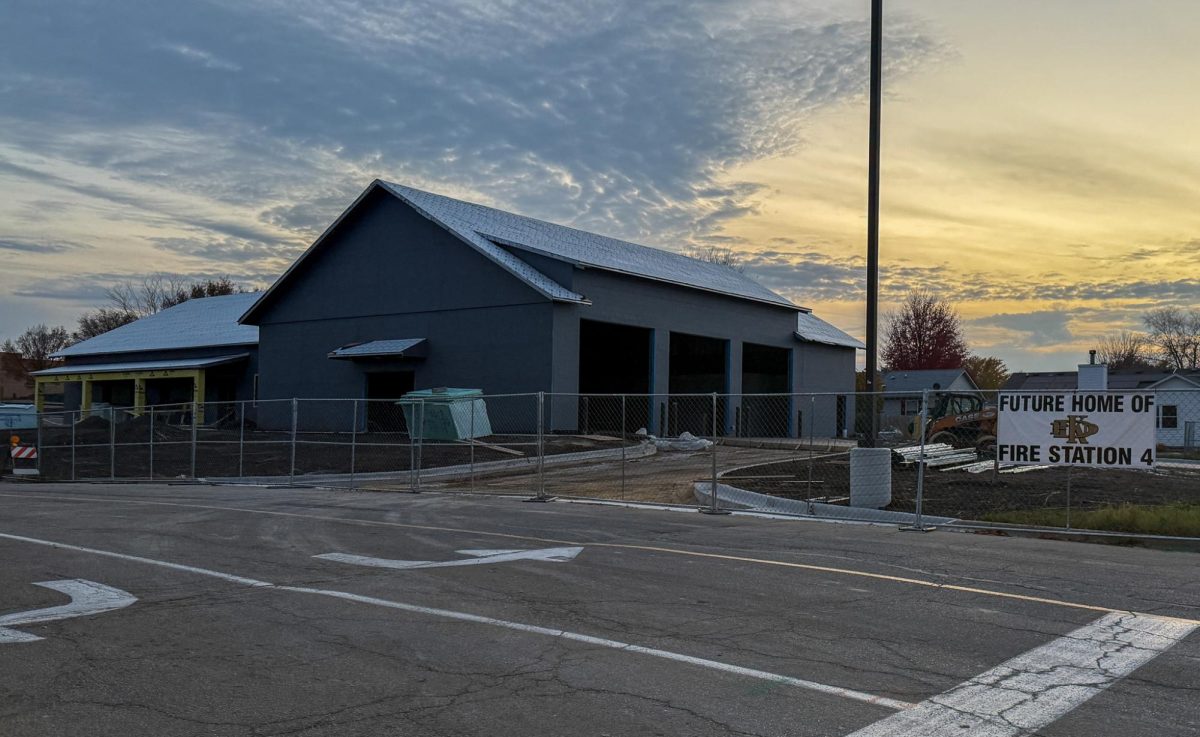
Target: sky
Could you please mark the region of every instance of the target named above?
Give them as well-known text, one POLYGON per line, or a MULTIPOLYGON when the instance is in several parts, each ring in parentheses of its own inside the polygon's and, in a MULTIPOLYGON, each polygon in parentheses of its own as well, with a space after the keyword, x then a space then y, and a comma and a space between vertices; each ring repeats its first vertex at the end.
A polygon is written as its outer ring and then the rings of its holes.
MULTIPOLYGON (((571 0, 198 0, 188 3, 124 0, 7 0, 0 30, 0 339, 39 322, 72 326, 79 312, 102 304, 107 286, 141 274, 228 275, 246 286, 267 286, 376 177, 667 249, 714 245, 735 250, 751 276, 860 338, 864 331, 869 3, 864 0, 571 0)), ((1200 4, 1186 0, 886 1, 881 226, 882 301, 892 310, 910 289, 930 289, 958 307, 974 352, 1002 357, 1012 370, 1071 370, 1104 333, 1136 327, 1148 308, 1200 303, 1200 43, 1200 4)))

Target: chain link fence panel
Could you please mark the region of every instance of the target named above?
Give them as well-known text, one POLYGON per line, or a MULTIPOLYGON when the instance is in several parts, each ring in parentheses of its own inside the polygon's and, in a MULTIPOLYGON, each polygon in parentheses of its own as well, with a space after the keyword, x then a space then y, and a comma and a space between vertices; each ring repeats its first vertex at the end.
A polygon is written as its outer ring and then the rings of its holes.
POLYGON ((918 511, 929 523, 1058 528, 1200 537, 1200 390, 1181 380, 1153 390, 1156 464, 1144 470, 1017 464, 997 459, 997 393, 991 392, 619 395, 535 394, 474 396, 430 393, 416 399, 270 400, 122 408, 96 404, 89 411, 42 412, 33 433, 41 477, 48 480, 197 479, 408 491, 433 490, 524 495, 541 498, 561 496, 690 505, 716 510, 745 509, 912 524, 918 511), (872 424, 879 428, 872 448, 865 447, 872 424))

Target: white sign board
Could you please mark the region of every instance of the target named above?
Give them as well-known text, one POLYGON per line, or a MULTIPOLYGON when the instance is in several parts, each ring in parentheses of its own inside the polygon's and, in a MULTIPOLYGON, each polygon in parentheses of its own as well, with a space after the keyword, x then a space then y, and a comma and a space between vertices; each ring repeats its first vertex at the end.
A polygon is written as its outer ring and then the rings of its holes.
POLYGON ((1055 465, 1148 470, 1154 467, 1156 442, 1154 394, 1150 393, 1070 392, 1050 393, 1000 393, 996 453, 999 462, 1023 465, 1055 465))

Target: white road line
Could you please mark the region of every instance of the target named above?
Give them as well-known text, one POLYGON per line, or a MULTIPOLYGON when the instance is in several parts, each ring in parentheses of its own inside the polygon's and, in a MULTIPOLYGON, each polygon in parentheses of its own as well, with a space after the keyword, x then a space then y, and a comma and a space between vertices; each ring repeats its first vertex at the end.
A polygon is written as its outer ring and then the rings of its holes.
POLYGON ((769 566, 846 576, 928 588, 941 591, 951 591, 1102 613, 1123 613, 1127 611, 1110 607, 948 583, 929 579, 920 579, 853 569, 777 560, 630 543, 563 540, 532 535, 366 519, 192 503, 156 501, 106 496, 58 494, 38 492, 34 495, 23 491, 19 494, 0 493, 0 497, 12 497, 28 501, 63 500, 81 503, 97 503, 198 509, 311 520, 356 526, 407 529, 467 534, 562 545, 584 545, 588 547, 638 551, 769 566))
POLYGON ((363 566, 403 570, 454 567, 491 564, 524 560, 532 560, 550 562, 566 562, 572 560, 582 551, 584 547, 564 547, 533 550, 460 550, 455 552, 473 557, 465 559, 443 561, 399 560, 379 558, 341 553, 329 553, 312 556, 318 559, 363 566))
POLYGON ((208 569, 195 567, 131 555, 91 548, 4 533, 0 533, 0 538, 57 548, 135 562, 139 562, 180 571, 215 577, 231 582, 250 586, 273 587, 271 583, 250 578, 225 573, 208 569))
POLYGON ((68 595, 71 600, 68 604, 0 616, 0 644, 39 641, 42 637, 7 628, 97 614, 126 607, 136 602, 137 598, 122 590, 83 579, 68 579, 53 581, 37 582, 33 584, 68 595))
POLYGON ((318 595, 448 619, 491 626, 589 644, 621 651, 641 654, 712 669, 723 672, 791 686, 898 710, 913 708, 913 704, 876 695, 688 655, 560 630, 454 611, 427 607, 332 590, 282 585, 208 569, 98 549, 4 533, 0 533, 0 538, 152 565, 169 569, 217 578, 229 582, 259 588, 269 588, 296 593, 318 595))
POLYGON ((1198 628, 1198 622, 1133 613, 1114 613, 1004 663, 906 711, 872 724, 849 737, 1018 737, 1036 733, 1171 647, 1198 628))
POLYGON ((627 652, 637 653, 694 665, 725 672, 792 686, 899 710, 913 708, 910 703, 838 687, 663 650, 560 630, 442 609, 432 608, 343 592, 281 585, 277 588, 289 591, 327 596, 410 612, 487 625, 574 641, 627 652))

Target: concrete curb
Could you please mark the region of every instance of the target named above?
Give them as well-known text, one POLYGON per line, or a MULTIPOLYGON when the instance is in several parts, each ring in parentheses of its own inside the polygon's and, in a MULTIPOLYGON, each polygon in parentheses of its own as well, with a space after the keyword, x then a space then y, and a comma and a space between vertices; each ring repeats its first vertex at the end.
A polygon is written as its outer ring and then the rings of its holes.
POLYGON ((857 441, 833 438, 815 438, 811 440, 791 438, 749 438, 723 437, 718 439, 718 444, 723 446, 792 451, 807 451, 811 449, 815 451, 828 453, 837 452, 846 452, 857 446, 857 441))
MULTIPOLYGON (((785 499, 717 483, 717 497, 721 506, 727 509, 737 509, 830 519, 896 524, 901 525, 915 523, 915 515, 910 513, 853 507, 801 500, 785 499)), ((694 484, 695 496, 701 505, 711 504, 711 482, 698 482, 694 484)), ((922 519, 923 524, 940 526, 949 525, 958 521, 954 518, 938 517, 925 515, 922 519)))
MULTIPOLYGON (((537 468, 537 456, 528 457, 478 463, 472 468, 470 464, 420 469, 421 480, 438 480, 460 478, 515 469, 537 468)), ((202 483, 226 484, 283 485, 323 485, 339 483, 349 483, 352 477, 347 474, 303 474, 294 476, 294 484, 289 484, 290 476, 226 477, 205 477, 196 480, 202 483)), ((607 449, 548 455, 544 458, 543 467, 557 466, 599 460, 619 460, 622 456, 622 448, 607 449)), ((410 476, 410 470, 384 472, 358 473, 353 475, 354 482, 387 481, 406 481, 410 476)), ((642 442, 637 445, 624 448, 624 458, 635 459, 652 456, 658 452, 652 442, 642 442)))

